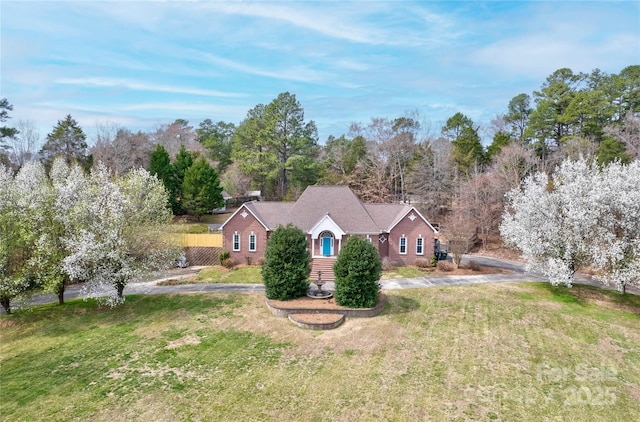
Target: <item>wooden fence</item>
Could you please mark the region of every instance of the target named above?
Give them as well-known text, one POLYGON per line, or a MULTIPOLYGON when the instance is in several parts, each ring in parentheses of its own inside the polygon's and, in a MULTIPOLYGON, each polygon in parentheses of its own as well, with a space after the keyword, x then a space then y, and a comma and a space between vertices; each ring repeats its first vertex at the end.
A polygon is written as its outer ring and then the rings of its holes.
POLYGON ((185 247, 214 247, 221 248, 223 245, 223 239, 222 234, 218 233, 206 233, 196 234, 186 233, 178 234, 180 243, 185 247))

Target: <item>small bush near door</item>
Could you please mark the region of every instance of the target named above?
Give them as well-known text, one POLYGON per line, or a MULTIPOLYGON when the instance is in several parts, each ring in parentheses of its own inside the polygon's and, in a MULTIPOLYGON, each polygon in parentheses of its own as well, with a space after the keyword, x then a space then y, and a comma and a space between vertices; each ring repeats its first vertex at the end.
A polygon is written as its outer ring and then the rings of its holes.
POLYGON ((380 287, 378 282, 381 274, 381 263, 379 255, 374 246, 366 240, 353 236, 346 241, 341 250, 334 265, 335 283, 335 295, 336 303, 342 306, 354 308, 369 308, 377 305, 380 287))

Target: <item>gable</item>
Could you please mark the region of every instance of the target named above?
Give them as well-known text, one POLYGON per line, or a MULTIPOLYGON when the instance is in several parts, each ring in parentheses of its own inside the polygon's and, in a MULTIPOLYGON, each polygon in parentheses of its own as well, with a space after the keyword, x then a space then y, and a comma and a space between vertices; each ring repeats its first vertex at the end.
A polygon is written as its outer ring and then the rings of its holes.
POLYGON ((250 216, 254 218, 267 230, 269 229, 267 225, 260 219, 258 215, 247 205, 252 203, 250 202, 245 203, 239 208, 220 226, 220 230, 224 230, 225 226, 232 221, 236 220, 240 221, 245 219, 250 216))
POLYGON ((389 233, 401 222, 406 219, 412 222, 416 220, 424 222, 434 234, 438 233, 438 232, 418 210, 413 207, 409 207, 409 209, 399 214, 397 219, 392 223, 388 230, 389 233))
POLYGON ((316 223, 309 231, 313 239, 317 239, 322 231, 330 231, 338 238, 342 238, 346 234, 341 227, 337 225, 335 221, 327 214, 316 223))

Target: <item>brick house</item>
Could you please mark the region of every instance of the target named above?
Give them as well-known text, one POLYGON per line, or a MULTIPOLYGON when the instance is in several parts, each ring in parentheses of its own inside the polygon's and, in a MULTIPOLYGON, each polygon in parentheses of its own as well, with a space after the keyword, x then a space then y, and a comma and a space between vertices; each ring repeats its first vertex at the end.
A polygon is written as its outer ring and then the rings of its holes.
POLYGON ((360 236, 369 240, 376 248, 381 256, 402 265, 412 264, 416 258, 430 259, 434 251, 434 238, 437 231, 415 208, 407 204, 363 204, 347 186, 309 186, 296 202, 262 202, 254 201, 245 203, 222 225, 223 247, 230 252, 232 258, 241 263, 248 262, 256 263, 264 255, 267 239, 276 226, 292 224, 306 233, 313 261, 311 277, 315 278, 320 270, 324 280, 334 279, 332 268, 342 245, 349 236, 360 236))

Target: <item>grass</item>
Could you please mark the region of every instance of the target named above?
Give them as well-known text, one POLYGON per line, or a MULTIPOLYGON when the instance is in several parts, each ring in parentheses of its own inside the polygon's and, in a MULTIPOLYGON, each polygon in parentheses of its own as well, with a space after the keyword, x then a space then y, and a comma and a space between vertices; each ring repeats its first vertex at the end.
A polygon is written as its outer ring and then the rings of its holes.
POLYGON ((229 218, 236 209, 232 209, 227 212, 223 213, 209 214, 205 214, 200 217, 200 221, 196 221, 195 217, 191 216, 181 216, 175 217, 173 224, 171 224, 168 231, 171 233, 208 233, 208 224, 222 224, 229 218))
POLYGON ((262 284, 261 267, 257 266, 239 266, 232 269, 228 269, 221 266, 215 266, 203 269, 194 277, 190 278, 184 280, 185 284, 196 283, 229 283, 252 284, 262 284))
POLYGON ((433 272, 433 268, 426 269, 424 270, 416 267, 406 266, 399 266, 401 267, 396 267, 390 270, 386 270, 382 272, 381 279, 411 278, 418 277, 423 277, 433 272))
MULTIPOLYGON (((246 266, 242 265, 230 270, 221 266, 215 266, 203 269, 196 276, 182 279, 173 279, 160 282, 157 285, 174 285, 187 284, 210 283, 262 284, 263 282, 260 271, 261 266, 246 266)), ((443 274, 432 268, 424 269, 408 266, 403 266, 382 272, 381 280, 404 278, 423 277, 429 275, 439 275, 443 274)), ((466 273, 473 273, 469 269, 466 273)), ((454 274, 452 273, 445 273, 448 275, 454 274)))
POLYGON ((124 305, 115 309, 97 307, 95 302, 70 301, 63 306, 50 305, 18 310, 13 316, 0 316, 0 413, 5 420, 279 420, 433 420, 437 421, 488 420, 585 420, 628 421, 640 413, 640 298, 588 287, 554 288, 537 282, 388 291, 389 305, 379 317, 368 319, 349 318, 339 329, 325 332, 306 331, 271 315, 265 306, 263 294, 190 294, 166 296, 128 296, 124 305))

